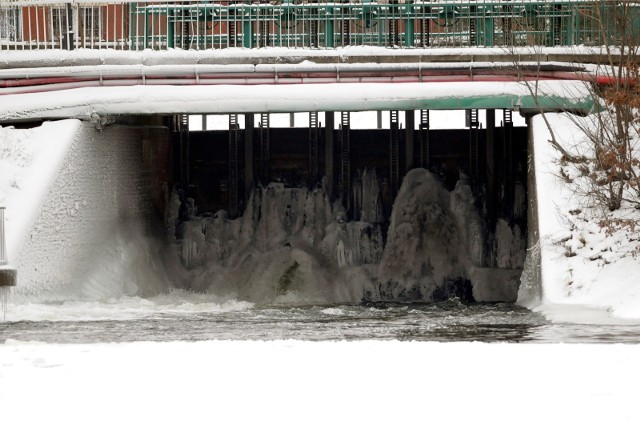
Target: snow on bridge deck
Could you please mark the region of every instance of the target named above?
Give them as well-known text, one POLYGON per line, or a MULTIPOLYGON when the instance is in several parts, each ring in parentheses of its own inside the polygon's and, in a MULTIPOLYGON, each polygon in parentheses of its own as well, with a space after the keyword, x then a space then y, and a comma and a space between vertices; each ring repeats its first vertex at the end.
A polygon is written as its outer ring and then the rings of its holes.
POLYGON ((220 51, 119 52, 115 51, 47 51, 0 53, 0 94, 2 98, 0 121, 8 123, 21 120, 67 118, 89 118, 95 115, 146 114, 341 111, 496 108, 536 112, 542 110, 562 110, 589 111, 593 104, 583 80, 591 78, 589 73, 594 67, 573 65, 569 62, 540 61, 549 58, 575 57, 576 52, 555 48, 534 53, 521 50, 517 57, 500 49, 458 49, 416 50, 398 55, 397 51, 382 48, 363 47, 320 51, 273 48, 261 50, 231 49, 220 51), (543 80, 542 89, 535 98, 521 80, 543 80), (535 71, 525 73, 521 65, 527 65, 535 71), (522 61, 516 66, 515 57, 522 61))

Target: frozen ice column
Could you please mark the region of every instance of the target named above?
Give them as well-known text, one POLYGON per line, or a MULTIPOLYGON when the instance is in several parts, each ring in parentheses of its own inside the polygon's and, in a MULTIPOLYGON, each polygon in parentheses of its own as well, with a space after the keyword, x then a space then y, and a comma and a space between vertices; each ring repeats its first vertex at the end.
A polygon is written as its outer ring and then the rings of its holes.
POLYGON ((0 206, 0 288, 12 286, 15 286, 17 279, 17 272, 15 269, 8 265, 8 257, 6 249, 4 221, 4 216, 5 208, 0 206))

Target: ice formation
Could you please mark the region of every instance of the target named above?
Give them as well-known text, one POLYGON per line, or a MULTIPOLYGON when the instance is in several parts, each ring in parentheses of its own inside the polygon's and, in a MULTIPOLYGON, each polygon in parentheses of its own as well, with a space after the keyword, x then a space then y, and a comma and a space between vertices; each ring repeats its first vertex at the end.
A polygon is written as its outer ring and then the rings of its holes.
MULTIPOLYGON (((332 204, 323 189, 285 188, 281 184, 255 188, 243 216, 231 221, 223 210, 212 216, 194 217, 184 222, 176 221, 180 207, 191 203, 174 193, 169 217, 172 227, 177 224, 175 245, 184 267, 183 286, 194 289, 256 302, 343 302, 358 303, 364 300, 427 301, 455 296, 472 299, 472 287, 483 287, 481 281, 507 280, 488 273, 489 267, 507 268, 512 279, 514 269, 522 268, 524 246, 518 227, 511 227, 504 221, 498 225, 495 248, 491 257, 498 265, 486 267, 484 252, 486 233, 465 176, 451 193, 444 189, 433 174, 424 169, 414 169, 407 174, 396 198, 387 231, 382 207, 380 185, 374 170, 364 171, 354 186, 355 220, 349 221, 341 203, 332 204)), ((487 293, 479 292, 480 297, 487 298, 487 293)))

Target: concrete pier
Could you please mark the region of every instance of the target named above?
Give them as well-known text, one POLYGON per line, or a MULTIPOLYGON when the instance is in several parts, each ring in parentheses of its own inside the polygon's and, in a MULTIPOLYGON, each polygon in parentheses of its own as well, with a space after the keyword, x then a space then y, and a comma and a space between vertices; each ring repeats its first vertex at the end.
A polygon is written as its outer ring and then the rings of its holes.
POLYGON ((6 248, 4 222, 4 214, 5 208, 0 206, 0 287, 4 287, 15 286, 17 282, 17 270, 8 265, 8 260, 6 248))

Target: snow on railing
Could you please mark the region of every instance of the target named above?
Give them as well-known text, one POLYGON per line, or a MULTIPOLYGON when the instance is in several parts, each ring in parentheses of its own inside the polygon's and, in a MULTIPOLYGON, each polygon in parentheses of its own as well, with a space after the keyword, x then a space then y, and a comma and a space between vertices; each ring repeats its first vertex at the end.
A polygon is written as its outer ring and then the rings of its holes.
MULTIPOLYGON (((353 45, 383 46, 397 48, 457 46, 514 46, 602 45, 615 41, 616 20, 612 17, 620 2, 596 0, 477 0, 473 1, 451 0, 367 0, 327 2, 304 0, 240 1, 211 1, 191 0, 177 1, 155 0, 143 2, 128 0, 5 0, 0 3, 0 49, 74 49, 78 48, 131 50, 180 48, 193 50, 235 47, 254 48, 273 46, 296 48, 330 48, 353 45)), ((637 17, 639 8, 636 4, 632 9, 637 17)))

